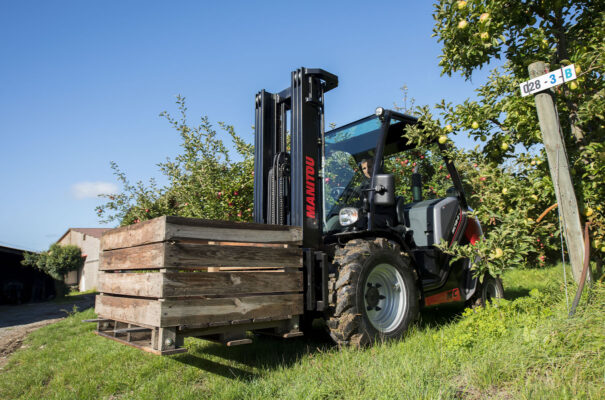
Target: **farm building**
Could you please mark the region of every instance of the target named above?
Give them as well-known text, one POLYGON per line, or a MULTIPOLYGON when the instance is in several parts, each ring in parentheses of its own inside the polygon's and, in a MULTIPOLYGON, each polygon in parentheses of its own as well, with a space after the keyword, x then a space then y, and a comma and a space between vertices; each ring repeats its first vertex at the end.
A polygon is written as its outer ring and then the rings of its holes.
POLYGON ((0 246, 0 304, 19 304, 29 302, 43 301, 55 296, 55 288, 53 279, 48 275, 32 267, 20 265, 23 258, 24 250, 2 246, 0 246))
POLYGON ((61 245, 74 245, 79 246, 85 259, 83 267, 79 270, 70 272, 66 277, 65 282, 68 285, 77 285, 80 291, 90 290, 97 287, 99 266, 100 240, 102 233, 111 228, 71 228, 56 242, 61 245))

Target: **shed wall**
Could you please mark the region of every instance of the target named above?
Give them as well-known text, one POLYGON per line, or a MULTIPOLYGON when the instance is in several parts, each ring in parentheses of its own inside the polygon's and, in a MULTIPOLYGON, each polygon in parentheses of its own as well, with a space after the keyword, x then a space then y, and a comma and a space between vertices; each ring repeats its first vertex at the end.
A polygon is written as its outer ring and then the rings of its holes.
POLYGON ((83 291, 90 290, 98 286, 99 263, 100 244, 100 240, 90 235, 87 235, 77 231, 71 230, 58 243, 61 245, 67 245, 69 244, 78 246, 82 250, 82 254, 86 256, 85 262, 82 268, 78 271, 74 271, 67 276, 65 280, 66 284, 77 284, 79 291, 83 291))

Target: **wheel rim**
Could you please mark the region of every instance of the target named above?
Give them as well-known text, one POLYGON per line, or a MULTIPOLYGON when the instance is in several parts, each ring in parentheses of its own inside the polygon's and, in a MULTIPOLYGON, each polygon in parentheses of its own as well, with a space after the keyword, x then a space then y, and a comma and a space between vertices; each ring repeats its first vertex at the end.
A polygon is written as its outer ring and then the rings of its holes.
POLYGON ((491 300, 497 298, 501 298, 502 296, 498 287, 497 284, 496 280, 492 279, 488 279, 484 284, 483 289, 483 297, 486 302, 491 300))
POLYGON ((364 284, 364 304, 368 319, 374 328, 382 333, 389 333, 395 330, 400 324, 404 317, 408 307, 406 293, 407 292, 403 278, 400 273, 394 266, 385 263, 375 266, 369 273, 364 284))

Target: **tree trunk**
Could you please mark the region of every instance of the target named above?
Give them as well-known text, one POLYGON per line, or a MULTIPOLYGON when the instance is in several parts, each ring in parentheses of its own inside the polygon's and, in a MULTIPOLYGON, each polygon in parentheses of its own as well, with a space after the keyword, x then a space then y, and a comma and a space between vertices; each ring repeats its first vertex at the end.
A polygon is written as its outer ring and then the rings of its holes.
POLYGON ((54 283, 55 293, 56 298, 64 298, 67 293, 67 287, 65 284, 64 280, 60 280, 54 279, 54 283))

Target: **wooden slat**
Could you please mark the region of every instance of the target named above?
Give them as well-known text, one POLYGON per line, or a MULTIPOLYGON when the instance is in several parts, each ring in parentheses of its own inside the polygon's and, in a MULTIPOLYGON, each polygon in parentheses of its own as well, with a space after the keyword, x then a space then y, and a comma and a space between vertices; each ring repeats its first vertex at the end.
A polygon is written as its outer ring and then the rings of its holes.
POLYGON ((189 243, 168 243, 166 247, 165 268, 188 268, 211 267, 279 267, 302 268, 302 249, 294 247, 283 248, 269 247, 239 246, 226 246, 204 245, 189 243))
POLYGON ((152 328, 138 327, 130 327, 132 328, 117 329, 113 331, 116 334, 130 333, 145 332, 150 332, 152 328))
POLYGON ((143 297, 152 297, 159 298, 163 297, 163 274, 158 272, 146 273, 112 273, 100 272, 98 279, 98 291, 102 293, 115 294, 143 297))
POLYGON ((302 272, 280 272, 282 273, 258 271, 254 273, 238 272, 220 272, 210 273, 206 272, 130 273, 100 273, 99 278, 99 285, 98 289, 100 293, 156 298, 219 295, 234 295, 279 292, 301 292, 303 288, 303 279, 302 272))
POLYGON ((279 292, 303 292, 303 277, 302 272, 287 272, 283 273, 261 272, 250 273, 226 272, 216 272, 212 273, 202 272, 181 273, 173 272, 163 274, 163 297, 199 296, 210 295, 234 295, 279 292))
POLYGON ((212 267, 221 267, 292 268, 302 268, 302 249, 295 247, 287 247, 229 246, 211 245, 192 243, 157 243, 128 248, 105 251, 101 254, 100 271, 115 270, 154 269, 166 268, 185 269, 194 269, 212 267))
POLYGON ((302 245, 302 229, 299 227, 249 223, 200 219, 169 216, 166 219, 166 240, 187 239, 201 239, 217 241, 251 242, 266 243, 284 243, 302 245))
POLYGON ((155 300, 112 296, 106 295, 96 295, 95 311, 99 317, 117 320, 138 325, 156 326, 157 327, 161 326, 161 301, 155 300))
POLYGON ((108 250, 124 248, 146 244, 160 242, 165 239, 166 223, 166 217, 162 216, 154 219, 131 225, 114 229, 103 233, 100 246, 101 250, 108 250))
POLYGON ((158 350, 154 349, 149 345, 149 341, 133 342, 129 342, 120 338, 112 336, 104 332, 98 331, 93 332, 98 335, 132 347, 157 355, 162 355, 164 356, 178 354, 187 352, 187 348, 179 348, 168 350, 158 350))
POLYGON ((297 245, 302 244, 302 229, 298 227, 224 221, 210 220, 169 216, 164 216, 136 224, 111 230, 104 233, 101 240, 101 250, 108 250, 119 249, 172 240, 203 240, 241 242, 278 243, 297 245))
POLYGON ((167 244, 163 243, 155 243, 134 247, 107 251, 103 251, 100 257, 100 263, 99 268, 101 271, 112 270, 147 269, 155 269, 164 268, 166 249, 167 244))
POLYGON ((288 268, 270 267, 260 266, 258 267, 208 267, 208 272, 259 272, 257 271, 264 272, 288 272, 297 271, 297 268, 288 268))
POLYGON ((181 300, 167 300, 161 303, 161 323, 163 327, 193 324, 199 324, 262 317, 268 317, 286 315, 298 315, 303 313, 303 294, 286 294, 284 295, 274 295, 243 297, 181 300))
POLYGON ((303 294, 284 294, 282 295, 271 295, 227 298, 166 300, 162 301, 157 300, 100 295, 97 296, 95 310, 100 317, 118 320, 139 325, 162 327, 203 324, 262 317, 266 318, 285 315, 298 315, 303 313, 303 294))

